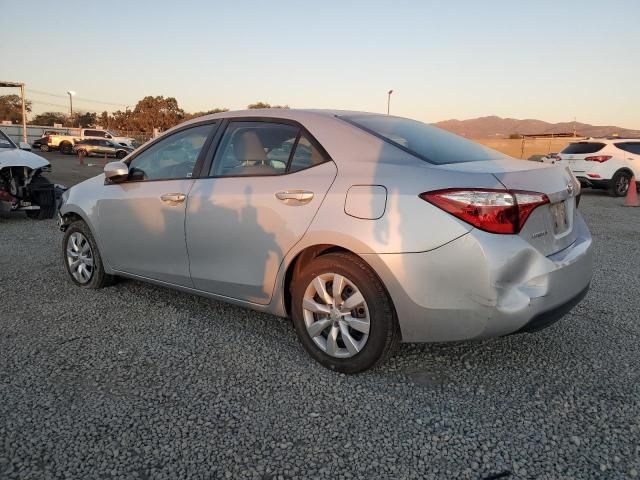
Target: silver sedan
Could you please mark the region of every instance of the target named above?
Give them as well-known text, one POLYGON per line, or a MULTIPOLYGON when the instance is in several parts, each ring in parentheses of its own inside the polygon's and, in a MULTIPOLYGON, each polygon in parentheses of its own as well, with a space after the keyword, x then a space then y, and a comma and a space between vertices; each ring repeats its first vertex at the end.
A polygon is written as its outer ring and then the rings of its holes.
POLYGON ((129 155, 125 162, 108 163, 103 174, 75 186, 64 194, 59 226, 65 232, 62 255, 70 279, 81 288, 103 288, 119 276, 142 280, 291 318, 301 342, 311 356, 328 368, 352 374, 371 367, 391 353, 398 342, 440 342, 483 338, 542 329, 569 311, 587 293, 592 273, 591 236, 578 209, 580 186, 569 170, 558 166, 515 160, 454 135, 411 119, 358 112, 268 109, 222 113, 198 118, 173 128, 129 155))

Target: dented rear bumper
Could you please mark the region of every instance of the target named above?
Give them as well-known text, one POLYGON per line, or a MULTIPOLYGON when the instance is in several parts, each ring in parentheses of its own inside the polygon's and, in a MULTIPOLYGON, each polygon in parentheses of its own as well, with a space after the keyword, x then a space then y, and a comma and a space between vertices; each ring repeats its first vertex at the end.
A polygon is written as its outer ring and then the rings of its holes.
POLYGON ((474 230, 443 246, 427 252, 383 255, 363 255, 380 275, 393 300, 404 342, 428 342, 453 341, 501 336, 520 331, 532 330, 535 320, 546 325, 566 314, 587 292, 592 275, 592 237, 581 216, 577 213, 574 225, 576 237, 574 242, 566 248, 546 257, 520 236, 510 235, 497 235, 474 230))

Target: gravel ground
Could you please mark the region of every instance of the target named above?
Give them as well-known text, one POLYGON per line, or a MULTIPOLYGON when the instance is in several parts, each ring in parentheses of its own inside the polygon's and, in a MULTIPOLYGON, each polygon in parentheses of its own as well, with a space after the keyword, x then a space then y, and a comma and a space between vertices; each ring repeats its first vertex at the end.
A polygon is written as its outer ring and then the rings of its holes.
POLYGON ((595 238, 596 266, 592 289, 585 300, 561 322, 542 332, 473 343, 402 346, 398 354, 381 367, 358 376, 345 376, 325 370, 306 356, 287 320, 133 281, 123 281, 105 290, 87 291, 73 287, 65 278, 59 254, 61 237, 53 221, 33 222, 18 216, 0 218, 0 478, 393 478, 538 478, 543 479, 634 478, 640 471, 640 358, 637 346, 640 329, 640 281, 636 272, 640 261, 640 209, 623 209, 621 200, 586 191, 581 205, 595 238))

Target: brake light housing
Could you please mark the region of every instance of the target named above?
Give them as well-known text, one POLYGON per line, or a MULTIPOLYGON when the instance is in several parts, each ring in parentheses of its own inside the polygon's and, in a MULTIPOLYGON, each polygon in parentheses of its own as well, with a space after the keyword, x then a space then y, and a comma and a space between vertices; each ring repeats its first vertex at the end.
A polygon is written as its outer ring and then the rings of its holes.
POLYGON ((535 192, 515 190, 452 188, 422 193, 418 196, 424 200, 481 230, 491 233, 500 234, 516 234, 520 232, 532 212, 541 205, 550 204, 549 199, 546 194, 535 192))
POLYGON ((584 160, 586 161, 590 161, 594 162, 603 163, 607 161, 613 157, 609 155, 600 155, 598 156, 590 156, 585 158, 584 160))

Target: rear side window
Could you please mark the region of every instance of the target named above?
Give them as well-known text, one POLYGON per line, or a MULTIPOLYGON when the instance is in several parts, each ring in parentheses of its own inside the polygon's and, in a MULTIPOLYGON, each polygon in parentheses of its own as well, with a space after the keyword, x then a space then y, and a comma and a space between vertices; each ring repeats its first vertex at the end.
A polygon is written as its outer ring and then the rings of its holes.
POLYGON ((302 134, 298 141, 295 152, 292 158, 289 170, 291 172, 299 171, 322 163, 328 160, 310 140, 305 134, 302 134))
POLYGON ((626 142, 622 143, 619 143, 615 144, 616 147, 622 150, 633 154, 640 155, 640 142, 626 142))
POLYGON ((421 122, 409 119, 382 115, 349 115, 338 117, 344 120, 430 163, 437 164, 449 164, 507 158, 504 154, 440 129, 421 122))
POLYGON ((298 171, 309 168, 329 160, 326 154, 322 152, 306 132, 296 126, 274 122, 250 121, 232 121, 228 126, 216 151, 210 171, 209 176, 263 176, 280 175, 298 171))
POLYGON ((566 154, 586 154, 595 153, 599 151, 606 146, 604 143, 594 142, 578 142, 569 144, 569 145, 559 153, 566 154))

